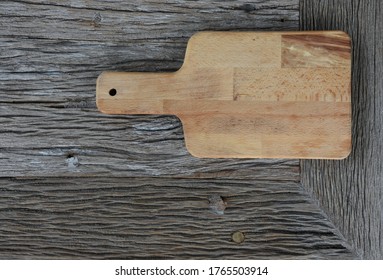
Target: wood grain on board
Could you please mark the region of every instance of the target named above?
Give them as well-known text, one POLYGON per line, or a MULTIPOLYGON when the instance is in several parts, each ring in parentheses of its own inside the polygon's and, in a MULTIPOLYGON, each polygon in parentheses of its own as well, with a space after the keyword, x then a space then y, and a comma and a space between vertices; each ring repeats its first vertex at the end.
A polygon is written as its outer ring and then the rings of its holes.
POLYGON ((183 66, 175 73, 121 73, 105 72, 99 76, 97 84, 97 105, 102 112, 112 114, 175 114, 181 119, 184 129, 186 146, 192 155, 204 158, 345 158, 351 149, 350 62, 350 38, 346 33, 334 31, 318 32, 201 32, 193 35, 189 41, 183 66))

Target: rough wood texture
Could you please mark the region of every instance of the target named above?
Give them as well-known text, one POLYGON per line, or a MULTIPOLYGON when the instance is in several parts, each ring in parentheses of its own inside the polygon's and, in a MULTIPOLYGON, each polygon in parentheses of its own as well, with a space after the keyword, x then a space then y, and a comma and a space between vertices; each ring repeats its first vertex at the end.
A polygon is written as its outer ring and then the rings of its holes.
POLYGON ((184 62, 181 68, 173 73, 105 72, 100 75, 97 81, 97 106, 100 111, 110 114, 176 114, 182 122, 186 146, 189 152, 194 156, 204 158, 328 158, 337 159, 347 157, 351 148, 351 128, 350 81, 351 77, 350 40, 346 33, 334 31, 308 32, 218 32, 207 31, 194 34, 188 42, 184 62))
POLYGON ((298 179, 298 161, 286 161, 280 172, 275 172, 282 161, 196 161, 187 153, 179 120, 174 117, 107 117, 99 113, 95 107, 95 86, 97 77, 103 70, 136 71, 166 71, 178 69, 182 64, 187 41, 191 35, 200 30, 289 29, 298 28, 298 1, 271 1, 266 4, 261 1, 249 4, 245 1, 171 1, 166 4, 156 1, 140 1, 133 3, 122 1, 61 1, 59 5, 54 1, 2 1, 0 6, 0 30, 1 68, 0 72, 1 92, 0 99, 1 113, 0 170, 1 176, 95 176, 108 174, 114 176, 163 176, 196 177, 232 176, 239 171, 239 178, 266 178, 272 173, 284 177, 292 175, 298 179), (259 172, 258 165, 267 173, 259 172), (232 169, 232 174, 225 172, 232 169))
POLYGON ((260 159, 256 160, 210 159, 197 159, 191 156, 187 151, 184 143, 182 126, 177 118, 169 116, 113 116, 103 115, 94 108, 67 108, 55 105, 37 104, 2 104, 0 108, 0 125, 2 140, 0 144, 0 176, 5 177, 18 176, 77 176, 151 177, 156 176, 186 178, 231 178, 273 180, 300 180, 298 161, 277 159, 273 160, 260 159))
POLYGON ((298 1, 254 1, 250 3, 244 0, 214 1, 190 1, 174 0, 165 2, 144 0, 140 1, 87 1, 83 0, 75 1, 64 0, 59 3, 52 0, 26 0, 21 1, 0 1, 0 32, 1 80, 2 92, 0 100, 11 102, 50 102, 57 101, 68 102, 68 99, 94 100, 94 88, 96 79, 101 71, 109 70, 132 71, 157 71, 176 70, 182 65, 187 41, 194 32, 205 30, 286 30, 298 28, 298 1))
POLYGON ((350 258, 354 257, 347 244, 317 206, 305 192, 298 183, 230 180, 140 179, 127 178, 123 180, 107 179, 68 179, 64 181, 60 179, 47 179, 0 181, 1 186, 0 207, 0 258, 8 257, 15 258, 112 258, 135 259, 150 258, 161 259, 165 258, 194 259, 246 259, 251 258, 272 259, 276 258, 293 259, 309 258, 314 259, 350 258), (231 241, 231 234, 238 230, 246 236, 244 242, 240 244, 231 241), (225 202, 226 208, 219 213, 216 206, 222 198, 225 202))
POLYGON ((94 95, 96 78, 104 70, 129 71, 173 71, 181 67, 187 39, 199 30, 298 30, 298 1, 167 1, 166 5, 159 1, 59 1, 0 1, 0 177, 0 258, 263 258, 355 258, 359 257, 338 230, 299 184, 299 161, 261 160, 202 160, 189 157, 184 146, 182 132, 178 118, 167 116, 105 116, 96 111, 94 95), (244 231, 246 240, 240 245, 230 241, 233 231, 244 231))
POLYGON ((371 259, 383 259, 383 167, 382 163, 383 155, 383 116, 382 112, 383 104, 383 34, 383 10, 382 1, 315 1, 303 0, 301 4, 301 27, 308 30, 339 29, 346 31, 351 35, 353 44, 352 93, 352 128, 353 142, 351 155, 344 161, 302 161, 302 185, 317 199, 322 207, 342 233, 350 242, 355 250, 362 258, 371 259))

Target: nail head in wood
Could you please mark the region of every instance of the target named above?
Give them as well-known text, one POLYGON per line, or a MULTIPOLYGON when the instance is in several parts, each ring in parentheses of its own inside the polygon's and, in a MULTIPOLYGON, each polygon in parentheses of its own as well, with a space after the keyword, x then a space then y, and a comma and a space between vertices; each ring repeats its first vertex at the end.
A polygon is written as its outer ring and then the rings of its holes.
POLYGON ((245 235, 244 233, 240 231, 237 231, 232 234, 232 241, 238 244, 242 243, 242 241, 243 243, 245 239, 245 235))

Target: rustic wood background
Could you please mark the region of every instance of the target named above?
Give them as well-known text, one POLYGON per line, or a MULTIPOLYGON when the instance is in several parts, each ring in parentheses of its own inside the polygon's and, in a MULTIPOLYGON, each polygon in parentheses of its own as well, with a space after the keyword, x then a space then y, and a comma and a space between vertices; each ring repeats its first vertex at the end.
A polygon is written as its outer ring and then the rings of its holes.
POLYGON ((311 0, 231 1, 125 1, 119 0, 85 1, 22 0, 24 1, 0 1, 0 259, 40 259, 127 258, 204 259, 208 258, 235 259, 381 259, 383 255, 382 229, 383 221, 382 175, 383 75, 382 1, 311 0), (343 161, 307 160, 212 160, 192 158, 185 149, 182 127, 175 116, 109 116, 99 113, 95 106, 95 80, 103 70, 137 71, 174 71, 181 66, 188 38, 195 32, 203 30, 293 30, 338 29, 346 31, 353 37, 353 150, 350 157, 343 161), (231 234, 237 231, 244 232, 245 240, 239 244, 232 241, 231 234))

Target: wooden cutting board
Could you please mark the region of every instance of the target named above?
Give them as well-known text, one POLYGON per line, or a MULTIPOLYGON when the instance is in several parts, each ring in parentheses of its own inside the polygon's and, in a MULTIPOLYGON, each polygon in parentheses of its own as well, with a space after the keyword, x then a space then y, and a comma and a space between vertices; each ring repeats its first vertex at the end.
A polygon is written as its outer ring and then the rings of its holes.
POLYGON ((351 150, 350 38, 346 33, 338 31, 308 32, 200 32, 191 37, 188 43, 183 66, 175 73, 141 73, 105 72, 100 75, 97 82, 97 105, 100 111, 109 114, 173 114, 179 117, 183 124, 186 146, 193 156, 207 158, 319 158, 340 159, 346 157, 351 150))

